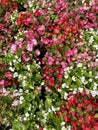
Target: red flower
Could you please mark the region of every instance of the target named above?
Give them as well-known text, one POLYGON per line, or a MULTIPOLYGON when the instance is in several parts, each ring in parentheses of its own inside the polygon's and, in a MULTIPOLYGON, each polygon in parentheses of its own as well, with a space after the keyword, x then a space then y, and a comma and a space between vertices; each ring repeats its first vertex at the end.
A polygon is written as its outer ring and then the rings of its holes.
POLYGON ((11 81, 7 80, 5 80, 4 85, 6 87, 11 85, 11 81))
POLYGON ((61 29, 60 28, 58 25, 54 30, 54 34, 59 34, 61 29))
POLYGON ((86 116, 86 118, 85 119, 87 124, 89 124, 93 121, 93 117, 91 116, 86 116))
POLYGON ((64 120, 66 124, 69 120, 68 116, 66 115, 65 114, 64 119, 64 120))

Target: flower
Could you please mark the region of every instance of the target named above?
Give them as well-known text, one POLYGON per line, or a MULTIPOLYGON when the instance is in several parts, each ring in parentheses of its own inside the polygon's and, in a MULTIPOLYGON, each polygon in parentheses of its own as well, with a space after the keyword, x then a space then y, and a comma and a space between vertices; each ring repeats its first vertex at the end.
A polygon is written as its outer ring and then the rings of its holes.
POLYGON ((33 49, 33 44, 32 43, 28 43, 26 49, 31 52, 33 49))
POLYGON ((15 53, 17 49, 17 45, 16 44, 12 44, 11 47, 12 54, 13 53, 15 53))
POLYGON ((73 51, 72 50, 68 50, 66 53, 66 57, 69 57, 73 55, 73 51))
POLYGON ((37 48, 36 53, 36 55, 39 56, 40 54, 40 52, 37 48))
POLYGON ((48 59, 48 64, 51 65, 52 65, 54 61, 53 57, 49 56, 48 59))
POLYGON ((11 78, 12 80, 12 75, 10 71, 8 71, 5 73, 5 77, 10 80, 11 78))
POLYGON ((0 80, 0 86, 4 86, 4 80, 2 80, 4 79, 0 80))

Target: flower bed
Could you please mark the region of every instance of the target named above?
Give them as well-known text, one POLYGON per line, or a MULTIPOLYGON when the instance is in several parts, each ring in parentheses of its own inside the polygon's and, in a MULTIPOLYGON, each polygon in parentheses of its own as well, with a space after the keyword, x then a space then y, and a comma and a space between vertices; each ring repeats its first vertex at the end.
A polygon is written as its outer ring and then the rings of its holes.
POLYGON ((98 130, 98 21, 98 2, 93 0, 83 1, 78 0, 74 1, 66 0, 32 0, 0 0, 0 108, 1 112, 0 117, 0 129, 2 130, 6 129, 13 130, 77 130, 98 130))

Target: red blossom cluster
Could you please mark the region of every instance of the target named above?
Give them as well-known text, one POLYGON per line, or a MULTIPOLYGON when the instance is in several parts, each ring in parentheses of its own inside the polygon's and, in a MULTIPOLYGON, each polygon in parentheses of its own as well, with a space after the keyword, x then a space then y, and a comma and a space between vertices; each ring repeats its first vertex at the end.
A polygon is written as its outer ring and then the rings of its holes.
POLYGON ((17 19, 17 23, 18 27, 22 26, 22 25, 26 26, 25 25, 27 26, 31 24, 32 24, 32 13, 28 12, 23 12, 25 13, 21 13, 19 18, 17 19))
POLYGON ((68 100, 65 100, 61 105, 61 110, 56 113, 56 118, 60 118, 58 117, 63 116, 63 118, 65 122, 65 123, 69 123, 69 121, 72 127, 72 130, 76 130, 80 129, 85 130, 90 130, 92 129, 97 130, 98 128, 98 117, 96 116, 97 114, 98 103, 96 98, 93 98, 90 94, 86 94, 86 92, 81 92, 83 93, 78 92, 75 94, 69 94, 68 96, 68 100))
MULTIPOLYGON (((9 71, 7 71, 7 67, 9 67, 3 63, 0 63, 0 76, 5 75, 4 76, 4 78, 3 76, 1 80, 0 78, 0 86, 5 87, 7 87, 13 85, 13 86, 16 85, 14 86, 18 85, 18 81, 13 78, 13 73, 9 71), (3 75, 1 75, 1 74, 2 74, 3 75)), ((3 88, 2 87, 2 89, 3 89, 3 88)))
POLYGON ((13 10, 18 10, 18 6, 17 2, 6 0, 0 0, 0 5, 3 9, 8 11, 9 10, 11 12, 15 11, 13 10))

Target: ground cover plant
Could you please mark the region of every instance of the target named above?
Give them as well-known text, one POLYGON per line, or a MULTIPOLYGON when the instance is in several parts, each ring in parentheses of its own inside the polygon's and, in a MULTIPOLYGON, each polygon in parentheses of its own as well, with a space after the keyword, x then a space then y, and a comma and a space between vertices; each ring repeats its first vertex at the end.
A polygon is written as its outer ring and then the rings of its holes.
POLYGON ((0 129, 3 130, 98 130, 98 1, 96 0, 74 0, 76 1, 68 0, 4 0, 0 0, 0 111, 0 129))

